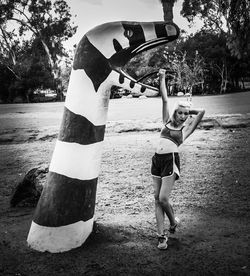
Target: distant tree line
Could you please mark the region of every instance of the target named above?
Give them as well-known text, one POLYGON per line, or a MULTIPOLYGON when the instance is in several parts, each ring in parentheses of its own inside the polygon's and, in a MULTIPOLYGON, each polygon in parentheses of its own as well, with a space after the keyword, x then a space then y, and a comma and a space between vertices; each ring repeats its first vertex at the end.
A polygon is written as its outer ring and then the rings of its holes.
POLYGON ((143 79, 143 82, 153 85, 157 87, 158 83, 157 72, 159 68, 163 68, 168 69, 168 89, 170 95, 174 95, 180 92, 196 94, 220 94, 246 90, 245 84, 250 82, 250 58, 239 58, 233 54, 227 46, 227 42, 225 32, 217 33, 207 30, 202 30, 194 35, 186 36, 183 33, 179 40, 170 44, 153 49, 134 58, 126 66, 126 70, 134 79, 143 79), (142 77, 148 75, 147 79, 142 77))
MULTIPOLYGON (((195 94, 217 94, 244 90, 246 83, 250 81, 250 1, 244 0, 221 1, 217 0, 210 1, 204 0, 184 0, 181 13, 191 24, 198 18, 203 21, 204 25, 200 31, 194 34, 188 35, 182 30, 180 38, 176 41, 141 54, 132 59, 124 68, 133 78, 158 87, 157 72, 159 68, 168 68, 167 81, 168 94, 174 95, 180 91, 195 94)), ((2 0, 0 4, 0 102, 9 103, 18 101, 25 102, 32 102, 37 101, 37 91, 47 90, 56 92, 56 100, 63 100, 67 88, 73 57, 73 51, 66 51, 63 46, 63 42, 73 36, 76 31, 69 8, 65 0, 2 0)), ((175 1, 162 1, 165 20, 171 22, 173 18, 172 10, 175 1)), ((112 88, 112 96, 117 91, 112 88)))

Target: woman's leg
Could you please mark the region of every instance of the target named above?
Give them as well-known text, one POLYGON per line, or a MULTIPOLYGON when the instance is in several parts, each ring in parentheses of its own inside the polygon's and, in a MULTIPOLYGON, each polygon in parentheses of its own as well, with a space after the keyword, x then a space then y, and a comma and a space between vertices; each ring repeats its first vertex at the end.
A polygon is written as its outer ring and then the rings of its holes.
POLYGON ((164 211, 159 201, 159 196, 161 188, 162 182, 161 178, 156 177, 152 176, 154 188, 155 206, 155 212, 157 227, 157 231, 158 235, 164 235, 164 211))
POLYGON ((176 224, 174 213, 173 209, 169 201, 171 191, 172 191, 174 183, 176 178, 176 174, 175 173, 171 176, 162 178, 162 182, 160 191, 159 196, 159 202, 166 214, 170 222, 170 225, 173 226, 176 224))

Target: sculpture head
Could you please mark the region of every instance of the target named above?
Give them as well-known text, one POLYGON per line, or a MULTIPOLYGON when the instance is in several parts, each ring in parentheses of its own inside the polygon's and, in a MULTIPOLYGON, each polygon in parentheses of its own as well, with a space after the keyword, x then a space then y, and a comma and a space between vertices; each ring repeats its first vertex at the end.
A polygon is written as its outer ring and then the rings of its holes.
MULTIPOLYGON (((74 70, 83 69, 94 84, 96 92, 100 84, 109 76, 112 71, 119 73, 119 77, 113 77, 111 81, 112 85, 119 85, 129 89, 134 88, 134 86, 137 81, 125 73, 122 69, 125 64, 136 55, 142 52, 174 40, 178 38, 179 32, 179 28, 174 23, 158 22, 135 22, 121 21, 108 23, 98 26, 87 32, 80 42, 78 46, 74 61, 73 68, 74 70)), ((140 88, 142 93, 147 89, 157 89, 147 86, 141 84, 140 88)))

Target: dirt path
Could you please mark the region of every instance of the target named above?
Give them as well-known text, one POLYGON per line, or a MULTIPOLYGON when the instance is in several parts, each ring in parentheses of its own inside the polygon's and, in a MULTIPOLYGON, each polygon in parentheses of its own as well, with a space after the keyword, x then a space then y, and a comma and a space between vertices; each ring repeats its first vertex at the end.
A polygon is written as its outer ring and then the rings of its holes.
POLYGON ((29 249, 26 244, 26 240, 32 218, 33 208, 21 207, 9 208, 9 199, 12 189, 29 169, 39 165, 49 164, 55 141, 53 136, 46 139, 32 139, 18 142, 13 141, 1 143, 0 204, 0 275, 42 275, 181 275, 250 275, 250 200, 249 172, 250 164, 250 127, 224 129, 219 127, 208 130, 203 129, 197 130, 181 149, 181 179, 177 182, 172 195, 173 206, 182 221, 182 225, 178 233, 169 239, 169 249, 163 252, 156 249, 154 205, 150 174, 150 162, 158 134, 156 130, 142 131, 137 127, 130 131, 116 125, 116 132, 111 127, 105 139, 101 173, 97 190, 96 219, 97 225, 93 234, 83 246, 69 252, 59 254, 41 253, 29 249))

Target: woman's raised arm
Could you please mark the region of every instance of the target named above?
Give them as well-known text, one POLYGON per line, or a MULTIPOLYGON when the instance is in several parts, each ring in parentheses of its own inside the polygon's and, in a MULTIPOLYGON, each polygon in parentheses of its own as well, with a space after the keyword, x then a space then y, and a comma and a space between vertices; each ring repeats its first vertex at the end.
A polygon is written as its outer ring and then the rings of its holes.
POLYGON ((168 97, 167 93, 165 77, 166 71, 167 70, 161 69, 159 71, 159 88, 162 99, 162 118, 163 124, 166 124, 168 121, 170 116, 169 115, 168 97))
POLYGON ((195 115, 195 117, 192 122, 185 127, 184 126, 183 132, 184 140, 192 134, 197 127, 200 122, 202 119, 205 113, 205 110, 203 109, 191 109, 189 112, 190 115, 195 115))

